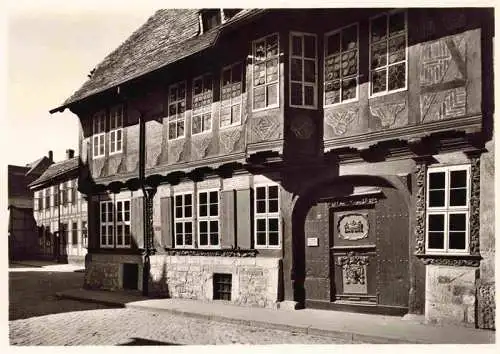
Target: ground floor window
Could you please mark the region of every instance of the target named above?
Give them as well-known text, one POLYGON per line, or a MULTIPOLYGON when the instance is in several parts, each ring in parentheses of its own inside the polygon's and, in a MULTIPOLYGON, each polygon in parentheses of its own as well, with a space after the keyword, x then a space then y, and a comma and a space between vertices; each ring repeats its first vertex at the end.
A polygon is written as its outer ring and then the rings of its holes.
POLYGON ((255 223, 254 227, 255 233, 255 248, 278 248, 280 245, 280 225, 279 202, 279 186, 276 185, 255 186, 255 194, 254 203, 255 217, 254 219, 255 223))
POLYGON ((231 301, 232 281, 232 274, 215 273, 213 277, 213 300, 226 300, 231 301))
POLYGON ((130 224, 130 200, 120 200, 115 202, 111 201, 104 201, 100 202, 100 243, 101 247, 130 247, 131 243, 130 224))

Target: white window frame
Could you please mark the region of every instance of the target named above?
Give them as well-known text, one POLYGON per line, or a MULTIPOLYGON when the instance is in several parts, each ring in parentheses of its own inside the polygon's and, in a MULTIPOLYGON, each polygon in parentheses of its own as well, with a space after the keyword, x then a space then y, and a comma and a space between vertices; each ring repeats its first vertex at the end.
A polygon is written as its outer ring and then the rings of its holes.
POLYGON ((82 221, 81 222, 81 233, 82 247, 88 247, 88 222, 84 220, 82 221))
POLYGON ((99 232, 99 242, 101 248, 114 248, 114 217, 115 211, 114 204, 112 200, 107 200, 105 201, 100 201, 99 216, 100 223, 99 232), (102 229, 103 225, 106 229, 106 241, 104 244, 102 241, 102 229), (103 220, 102 205, 106 203, 106 215, 105 220, 103 220), (112 209, 111 214, 113 219, 110 223, 109 219, 109 205, 112 209), (109 227, 111 227, 111 237, 109 234, 109 227), (109 244, 110 236, 112 242, 109 244))
POLYGON ((254 249, 281 249, 282 240, 282 236, 281 215, 280 216, 281 207, 280 184, 261 183, 263 184, 254 184, 254 196, 253 200, 254 206, 254 249), (278 221, 278 245, 269 245, 269 219, 274 219, 275 217, 278 221), (264 219, 266 220, 266 245, 257 245, 257 220, 264 219), (273 187, 278 186, 278 211, 270 213, 269 211, 269 187, 273 187), (266 200, 266 213, 257 213, 257 188, 261 188, 265 186, 266 200))
POLYGON ((460 255, 469 254, 470 231, 469 230, 470 208, 471 180, 471 168, 470 164, 465 164, 463 165, 458 165, 431 167, 427 168, 426 183, 426 229, 425 233, 426 237, 426 254, 437 254, 460 255), (455 171, 462 171, 466 170, 467 175, 466 180, 466 206, 449 206, 450 182, 450 172, 455 171), (466 224, 465 237, 465 249, 453 249, 449 248, 449 214, 465 214, 466 224), (436 207, 429 207, 429 189, 430 173, 443 172, 445 173, 445 202, 444 206, 436 207), (429 215, 444 215, 444 232, 443 249, 435 249, 429 248, 429 215))
POLYGON ((219 107, 219 125, 220 129, 224 129, 232 127, 241 125, 242 108, 243 83, 243 71, 245 67, 242 62, 237 62, 230 65, 223 67, 221 71, 220 86, 220 99, 221 103, 219 107), (232 88, 235 84, 233 80, 233 68, 239 65, 241 66, 240 89, 240 94, 236 97, 232 98, 232 93, 229 102, 229 106, 223 107, 222 92, 224 86, 223 83, 223 75, 224 71, 229 70, 231 75, 231 83, 229 84, 232 92, 232 88), (229 107, 231 114, 231 118, 233 118, 232 113, 233 106, 240 106, 239 115, 237 121, 230 123, 232 124, 222 126, 222 118, 221 120, 222 113, 222 109, 229 107))
POLYGON ((197 196, 197 242, 198 248, 208 248, 217 249, 221 248, 221 241, 220 218, 220 190, 216 188, 211 189, 206 189, 198 191, 197 196), (211 232, 210 223, 216 220, 218 227, 218 245, 211 245, 210 238, 210 234, 211 232), (201 231, 200 233, 201 228, 200 226, 201 222, 207 222, 208 245, 201 245, 200 243, 201 231), (213 203, 210 203, 210 192, 217 192, 217 215, 210 215, 210 205, 213 203), (201 216, 201 207, 200 196, 203 192, 207 194, 207 216, 201 216))
POLYGON ((368 64, 369 78, 368 82, 369 98, 377 97, 398 92, 405 91, 408 89, 408 11, 397 9, 392 11, 387 12, 370 17, 368 26, 369 28, 369 60, 368 64), (406 43, 405 48, 405 60, 389 64, 389 20, 390 16, 401 12, 404 13, 405 23, 405 39, 406 43), (385 40, 387 44, 386 57, 386 64, 383 68, 373 69, 371 67, 372 36, 371 25, 372 21, 382 16, 386 16, 386 38, 385 40), (388 90, 389 78, 389 67, 404 63, 405 63, 405 86, 401 88, 393 90, 388 90), (386 87, 385 91, 377 92, 379 93, 372 94, 372 73, 376 71, 381 71, 386 70, 386 87))
POLYGON ((114 231, 116 248, 129 248, 132 246, 131 225, 131 203, 130 199, 120 199, 115 201, 115 226, 114 231), (118 226, 121 226, 122 233, 121 237, 122 241, 120 244, 118 241, 118 226), (122 204, 121 211, 121 221, 118 220, 119 212, 119 204, 122 204), (127 234, 127 226, 128 228, 128 239, 129 243, 127 244, 125 241, 127 234), (128 210, 125 207, 126 203, 128 203, 128 210), (126 217, 128 212, 128 218, 126 217))
POLYGON ((275 108, 279 108, 280 104, 280 80, 281 82, 280 73, 280 39, 279 32, 275 32, 252 41, 252 55, 253 61, 252 70, 252 79, 251 102, 252 112, 256 112, 275 108), (254 108, 254 92, 256 87, 254 80, 254 70, 257 63, 256 60, 256 51, 255 44, 260 41, 264 40, 272 36, 277 36, 277 41, 278 45, 277 52, 278 53, 275 57, 267 58, 262 62, 265 63, 269 60, 278 59, 277 72, 277 81, 267 82, 267 78, 265 84, 263 84, 265 91, 266 103, 267 101, 267 86, 276 83, 277 85, 277 100, 276 104, 269 105, 262 108, 254 108))
POLYGON ((195 228, 195 216, 194 194, 191 190, 190 192, 186 192, 178 193, 174 194, 174 218, 173 216, 174 224, 174 242, 175 248, 195 248, 195 238, 196 236, 194 226, 195 228), (185 195, 191 195, 191 217, 185 217, 185 195), (186 243, 185 234, 186 236, 185 227, 185 223, 191 223, 191 234, 192 244, 188 245, 184 244, 186 243), (176 228, 178 223, 182 223, 182 227, 183 245, 177 245, 177 232, 176 228), (177 217, 177 196, 182 196, 182 217, 177 217))
MULTIPOLYGON (((336 106, 347 103, 356 102, 359 100, 359 57, 360 53, 359 48, 359 22, 355 22, 332 31, 325 33, 323 47, 324 47, 323 78, 323 103, 324 107, 331 107, 336 106), (336 103, 326 104, 326 71, 327 59, 328 59, 327 55, 328 37, 335 35, 339 33, 340 35, 340 51, 338 55, 340 56, 340 65, 342 62, 342 55, 347 51, 343 51, 341 46, 342 44, 342 31, 356 25, 357 39, 357 45, 356 49, 357 55, 357 73, 355 77, 356 80, 356 97, 351 99, 346 100, 342 100, 342 88, 343 76, 338 79, 340 83, 340 101, 336 103)), ((354 78, 354 77, 350 77, 345 80, 354 78)), ((329 55, 333 57, 335 55, 329 55)))
POLYGON ((181 81, 176 83, 169 85, 167 94, 168 96, 168 107, 167 111, 168 123, 167 133, 168 140, 172 141, 175 140, 184 138, 186 135, 186 115, 187 81, 181 81), (172 101, 170 97, 170 92, 172 88, 177 88, 177 92, 180 85, 184 85, 184 99, 179 99, 177 94, 176 100, 172 101), (184 127, 182 135, 177 135, 177 127, 180 121, 182 121, 184 127), (170 127, 171 123, 175 123, 175 138, 170 138, 170 127), (177 111, 177 104, 183 102, 184 102, 184 111, 181 115, 177 111), (172 104, 176 104, 176 112, 175 116, 170 116, 170 107, 172 104))
POLYGON ((122 153, 123 149, 123 124, 124 108, 122 104, 120 104, 115 106, 110 109, 109 126, 110 129, 109 134, 109 155, 113 155, 115 154, 122 153), (121 137, 118 139, 118 135, 121 137))
POLYGON ((212 110, 214 99, 214 82, 215 76, 208 72, 196 77, 192 79, 192 99, 191 106, 192 110, 191 123, 191 135, 194 136, 198 135, 203 134, 211 133, 213 128, 213 114, 212 110), (211 93, 211 104, 202 106, 199 110, 195 112, 194 105, 194 100, 199 96, 203 96, 204 92, 203 90, 205 87, 205 79, 208 75, 212 78, 211 93), (210 126, 208 129, 204 129, 199 132, 195 133, 193 132, 194 122, 195 118, 201 117, 202 127, 204 127, 204 121, 203 116, 208 113, 210 114, 210 126), (201 78, 202 84, 202 94, 195 94, 195 81, 200 80, 201 78))
POLYGON ((318 39, 316 34, 312 33, 293 31, 291 31, 289 35, 289 105, 290 107, 306 109, 317 109, 318 105, 318 39), (312 84, 308 82, 306 83, 304 78, 305 74, 304 65, 305 60, 311 60, 311 58, 307 58, 304 56, 305 50, 305 36, 309 36, 314 37, 315 43, 314 64, 315 62, 315 82, 312 84), (292 84, 302 84, 302 105, 292 104, 292 84), (302 80, 300 81, 292 80, 292 59, 301 59, 301 64, 302 80), (300 56, 292 54, 293 48, 293 37, 300 37, 302 40, 302 55, 300 56), (313 105, 305 105, 305 86, 313 87, 314 94, 313 97, 313 105))
POLYGON ((92 127, 93 131, 92 140, 92 154, 93 158, 97 158, 104 157, 106 153, 106 146, 105 142, 106 132, 106 115, 105 110, 101 110, 93 115, 92 120, 92 127), (102 146, 102 154, 100 152, 102 146))

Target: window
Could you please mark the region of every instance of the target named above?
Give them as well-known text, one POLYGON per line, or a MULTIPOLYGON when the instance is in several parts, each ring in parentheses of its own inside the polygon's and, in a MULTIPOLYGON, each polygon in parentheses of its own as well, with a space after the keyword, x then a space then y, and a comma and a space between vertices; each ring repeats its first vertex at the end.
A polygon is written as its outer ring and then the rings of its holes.
POLYGON ((206 74, 193 80, 193 93, 192 110, 193 114, 192 119, 192 135, 198 134, 207 131, 211 131, 211 124, 213 88, 213 80, 211 74, 206 74))
POLYGON ((116 201, 116 243, 117 247, 129 247, 131 244, 130 221, 130 200, 126 200, 122 201, 116 201))
POLYGON ((468 253, 468 241, 470 178, 470 166, 454 166, 429 168, 427 174, 427 241, 426 248, 429 253, 468 253))
POLYGON ((358 24, 353 24, 337 31, 326 34, 324 45, 325 49, 324 74, 324 106, 340 103, 352 101, 357 99, 358 92, 359 50, 359 41, 358 24))
POLYGON ((59 231, 60 237, 60 242, 61 246, 63 246, 67 244, 68 240, 68 224, 66 223, 61 223, 60 226, 60 233, 59 231))
POLYGON ((119 105, 114 107, 110 109, 109 145, 109 150, 110 154, 118 153, 122 152, 122 138, 123 116, 123 105, 119 105))
POLYGON ((87 223, 86 221, 82 221, 82 246, 84 247, 88 247, 88 234, 87 223))
POLYGON ((242 63, 238 63, 222 69, 221 80, 221 92, 220 127, 225 127, 240 124, 241 118, 242 70, 242 63))
POLYGON ((294 107, 302 107, 315 108, 317 105, 317 62, 316 35, 310 34, 292 32, 290 35, 290 105, 294 107))
POLYGON ((69 190, 66 183, 62 183, 59 187, 59 191, 60 197, 61 205, 66 205, 68 200, 67 197, 67 190, 69 190))
POLYGON ((398 12, 394 13, 386 14, 371 19, 370 24, 370 86, 371 88, 370 95, 376 95, 406 89, 407 81, 407 25, 406 12, 398 12))
POLYGON ((52 187, 53 199, 53 203, 54 207, 57 207, 59 204, 59 186, 54 186, 52 187))
POLYGON ((77 182, 75 181, 71 181, 73 182, 68 182, 68 189, 69 187, 68 193, 68 197, 72 204, 77 204, 77 182))
POLYGON ((279 98, 278 92, 279 84, 279 38, 277 33, 257 40, 253 42, 253 56, 254 60, 253 73, 253 110, 263 109, 278 106, 279 98))
POLYGON ((34 211, 38 211, 42 209, 41 206, 41 200, 40 195, 41 197, 41 192, 37 191, 36 191, 34 195, 34 211))
POLYGON ((220 243, 219 240, 219 195, 218 191, 204 191, 198 193, 198 243, 199 247, 218 247, 220 243))
POLYGON ((213 300, 224 300, 231 301, 232 278, 232 274, 214 273, 213 278, 213 300))
POLYGON ((113 247, 114 244, 113 239, 113 233, 114 225, 113 221, 114 211, 114 206, 112 201, 104 201, 100 203, 100 243, 101 247, 113 247))
POLYGON ((48 188, 44 190, 45 199, 44 202, 44 207, 45 209, 49 209, 50 207, 50 193, 48 188))
POLYGON ((280 246, 280 224, 279 220, 280 216, 279 211, 279 186, 275 185, 265 186, 255 186, 255 193, 255 248, 275 248, 280 246))
POLYGON ((105 155, 105 124, 106 118, 105 111, 100 111, 93 116, 93 134, 92 138, 93 152, 93 157, 101 157, 105 155))
POLYGON ((205 10, 201 13, 202 19, 202 25, 203 27, 202 32, 205 32, 221 24, 221 10, 219 9, 211 9, 209 10, 205 10))
POLYGON ((168 111, 169 131, 169 138, 170 140, 179 138, 184 137, 185 121, 186 99, 186 86, 185 82, 174 84, 169 86, 169 107, 168 111))
POLYGON ((72 244, 73 246, 77 246, 78 244, 78 231, 77 222, 73 222, 72 225, 72 244))
POLYGON ((193 201, 192 194, 188 192, 188 194, 175 195, 174 217, 175 227, 175 247, 193 247, 193 201))

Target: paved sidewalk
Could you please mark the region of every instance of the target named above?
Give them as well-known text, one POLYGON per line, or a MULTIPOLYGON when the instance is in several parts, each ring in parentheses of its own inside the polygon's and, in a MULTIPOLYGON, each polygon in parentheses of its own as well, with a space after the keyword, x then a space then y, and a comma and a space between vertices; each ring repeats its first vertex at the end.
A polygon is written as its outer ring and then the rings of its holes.
POLYGON ((12 262, 9 266, 9 272, 25 272, 28 268, 31 272, 35 271, 48 272, 84 272, 84 266, 73 264, 61 264, 49 262, 37 261, 30 261, 28 262, 12 262))
POLYGON ((79 289, 55 294, 62 298, 67 298, 157 312, 167 312, 186 316, 266 328, 285 330, 313 335, 328 336, 350 341, 361 341, 373 343, 442 343, 482 344, 495 343, 495 332, 470 328, 450 326, 438 326, 426 325, 402 319, 398 317, 331 311, 307 309, 299 310, 278 310, 239 306, 223 302, 208 302, 179 299, 149 299, 142 296, 137 292, 124 292, 94 291, 79 289))

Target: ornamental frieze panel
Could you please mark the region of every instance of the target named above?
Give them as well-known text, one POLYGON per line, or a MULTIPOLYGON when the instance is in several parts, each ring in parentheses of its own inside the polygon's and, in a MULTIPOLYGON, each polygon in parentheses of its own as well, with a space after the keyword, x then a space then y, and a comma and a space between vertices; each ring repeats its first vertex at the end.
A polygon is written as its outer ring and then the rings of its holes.
POLYGON ((267 141, 279 139, 282 135, 282 125, 280 121, 280 115, 274 116, 264 116, 250 119, 250 141, 253 143, 263 141, 267 141))
POLYGON ((108 176, 112 176, 117 174, 120 166, 122 162, 123 158, 122 154, 118 155, 109 157, 108 164, 108 169, 107 174, 108 176))
POLYGON ((336 261, 336 265, 342 268, 343 290, 344 293, 367 293, 367 279, 366 274, 367 270, 367 266, 369 262, 369 256, 356 256, 353 252, 349 252, 348 255, 338 257, 336 261))
POLYGON ((135 152, 133 152, 132 155, 127 155, 125 163, 127 173, 128 172, 133 172, 139 169, 139 152, 137 151, 135 152))
POLYGON ((352 132, 353 129, 357 124, 359 120, 359 112, 358 108, 352 108, 345 110, 325 110, 325 138, 328 138, 346 135, 352 132))
POLYGON ((479 245, 480 239, 480 154, 472 157, 471 160, 471 185, 470 208, 470 218, 469 222, 470 234, 469 250, 471 255, 480 255, 480 249, 479 245))
POLYGON ((297 139, 304 140, 310 139, 313 135, 315 131, 315 127, 314 123, 309 115, 304 115, 300 114, 293 116, 291 122, 290 129, 293 134, 297 139))
POLYGON ((199 136, 195 136, 191 138, 192 145, 192 149, 191 153, 192 157, 192 160, 200 160, 207 156, 209 146, 211 142, 212 138, 212 133, 207 133, 209 134, 200 134, 199 136))
POLYGON ((416 215, 415 228, 415 246, 416 254, 425 254, 425 224, 426 202, 425 184, 426 178, 426 163, 421 163, 416 165, 416 175, 415 173, 417 190, 416 199, 415 211, 416 215))
POLYGON ((371 197, 354 198, 344 199, 340 199, 328 202, 328 207, 336 209, 337 208, 348 208, 362 206, 369 206, 374 205, 379 201, 379 197, 373 197, 375 196, 371 197))
POLYGON ((423 93, 420 97, 420 101, 421 121, 424 123, 433 121, 437 121, 464 116, 466 112, 467 93, 465 87, 458 87, 452 89, 436 92, 423 93))
POLYGON ((236 128, 228 129, 224 129, 220 131, 219 135, 221 152, 224 154, 228 154, 232 153, 235 149, 238 141, 239 141, 242 134, 242 130, 241 126, 236 128))
POLYGON ((91 171, 92 177, 93 178, 95 179, 100 177, 104 177, 103 175, 105 163, 105 158, 96 158, 92 160, 92 167, 91 171))
POLYGON ((151 168, 155 166, 159 163, 159 158, 162 151, 163 125, 156 121, 151 121, 146 123, 146 135, 147 139, 146 152, 146 168, 151 168))
POLYGON ((369 225, 368 219, 366 214, 354 213, 349 213, 340 216, 337 224, 338 236, 345 240, 358 240, 363 239, 368 237, 369 225))
POLYGON ((396 102, 386 103, 374 105, 370 105, 370 110, 371 116, 379 120, 381 129, 389 129, 401 127, 408 125, 408 114, 406 100, 396 102))
POLYGON ((173 140, 174 141, 169 141, 168 146, 168 161, 170 164, 179 162, 180 161, 182 157, 182 153, 184 150, 186 143, 186 139, 182 138, 181 139, 173 140))

